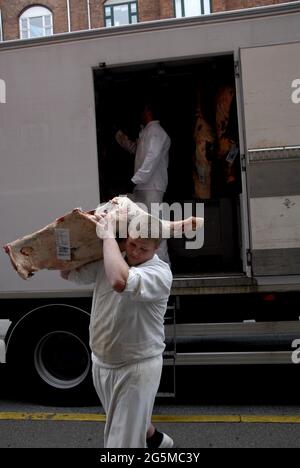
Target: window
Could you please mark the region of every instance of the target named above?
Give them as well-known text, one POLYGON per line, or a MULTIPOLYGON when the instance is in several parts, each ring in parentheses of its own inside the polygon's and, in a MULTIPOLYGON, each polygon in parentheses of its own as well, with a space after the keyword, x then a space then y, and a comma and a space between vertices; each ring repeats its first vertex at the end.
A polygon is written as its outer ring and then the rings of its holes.
POLYGON ((106 27, 126 25, 129 24, 137 23, 138 19, 137 18, 138 13, 137 10, 137 2, 135 1, 131 2, 119 0, 107 0, 105 3, 104 8, 105 25, 106 27))
POLYGON ((53 28, 52 15, 51 11, 44 7, 31 7, 26 10, 20 17, 20 35, 21 39, 24 39, 36 37, 49 36, 53 34, 53 28))
POLYGON ((175 17, 184 17, 197 16, 211 13, 211 0, 175 0, 175 17))

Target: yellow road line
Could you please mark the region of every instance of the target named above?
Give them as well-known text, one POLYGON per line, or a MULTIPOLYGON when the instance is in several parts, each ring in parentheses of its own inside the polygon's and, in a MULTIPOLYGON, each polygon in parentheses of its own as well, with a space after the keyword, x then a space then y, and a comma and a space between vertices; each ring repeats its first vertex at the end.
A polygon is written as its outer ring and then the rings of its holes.
POLYGON ((152 419, 154 423, 155 422, 167 422, 192 423, 213 422, 240 422, 240 415, 153 415, 152 419))
MULTIPOLYGON (((154 423, 238 423, 273 423, 296 424, 300 424, 300 415, 234 415, 223 415, 154 415, 152 419, 154 423)), ((28 412, 0 412, 0 420, 28 420, 51 421, 80 421, 101 422, 105 422, 105 414, 81 413, 50 413, 28 412)))
POLYGON ((285 423, 285 424, 290 423, 294 423, 299 424, 300 422, 300 415, 248 415, 245 415, 241 416, 241 422, 248 423, 285 423))
POLYGON ((41 413, 35 412, 31 413, 25 412, 0 412, 0 420, 40 420, 71 421, 92 421, 105 422, 105 415, 101 414, 83 413, 41 413))

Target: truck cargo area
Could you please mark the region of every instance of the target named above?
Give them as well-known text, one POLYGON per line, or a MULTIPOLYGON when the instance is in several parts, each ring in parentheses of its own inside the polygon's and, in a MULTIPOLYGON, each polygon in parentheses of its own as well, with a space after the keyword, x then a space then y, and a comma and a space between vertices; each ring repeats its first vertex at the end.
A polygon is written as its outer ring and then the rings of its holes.
POLYGON ((115 142, 114 135, 117 129, 121 129, 132 139, 137 139, 140 125, 139 118, 142 103, 147 99, 154 100, 158 104, 161 123, 171 138, 169 169, 169 183, 165 199, 167 203, 180 202, 191 202, 195 208, 197 202, 203 202, 205 219, 204 246, 197 250, 185 250, 185 239, 169 239, 168 246, 173 272, 178 275, 196 274, 200 276, 242 274, 240 210, 241 177, 235 83, 234 62, 232 54, 219 56, 116 67, 106 67, 104 63, 94 70, 94 76, 101 202, 106 201, 113 197, 130 191, 130 180, 133 174, 134 157, 127 153, 115 142), (203 176, 203 169, 195 157, 199 132, 205 157, 208 163, 210 173, 203 176))

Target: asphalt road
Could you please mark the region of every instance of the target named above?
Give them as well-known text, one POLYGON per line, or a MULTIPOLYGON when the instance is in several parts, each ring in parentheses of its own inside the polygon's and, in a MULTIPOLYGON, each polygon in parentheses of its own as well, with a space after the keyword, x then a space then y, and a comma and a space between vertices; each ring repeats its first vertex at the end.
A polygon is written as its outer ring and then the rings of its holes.
MULTIPOLYGON (((156 405, 154 412, 154 419, 161 422, 154 422, 158 429, 166 432, 174 438, 176 448, 300 448, 300 406, 265 407, 225 406, 218 407, 156 405)), ((22 403, 7 401, 1 401, 0 416, 0 448, 103 448, 103 435, 104 423, 101 417, 101 408, 95 407, 65 408, 43 407, 22 403)))
MULTIPOLYGON (((154 411, 154 421, 158 428, 172 436, 178 449, 196 448, 296 448, 300 448, 300 398, 297 374, 279 372, 274 367, 269 374, 266 369, 253 370, 253 374, 247 369, 243 375, 242 369, 235 368, 232 375, 228 371, 223 375, 215 369, 210 372, 202 370, 197 374, 189 372, 188 376, 194 378, 189 381, 186 375, 179 375, 178 397, 174 399, 157 399, 154 411)), ((81 406, 53 406, 49 404, 40 404, 37 397, 22 397, 22 381, 19 388, 12 389, 6 385, 5 375, 1 372, 0 401, 0 448, 103 448, 104 417, 101 406, 94 403, 81 406)))

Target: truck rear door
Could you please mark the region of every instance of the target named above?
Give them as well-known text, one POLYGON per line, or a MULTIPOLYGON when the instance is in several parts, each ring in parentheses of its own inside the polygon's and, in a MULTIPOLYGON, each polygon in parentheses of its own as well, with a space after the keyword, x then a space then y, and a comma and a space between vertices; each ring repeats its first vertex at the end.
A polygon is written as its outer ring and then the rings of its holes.
POLYGON ((300 99, 300 42, 241 49, 240 56, 244 110, 247 183, 249 200, 250 230, 253 274, 258 276, 263 275, 294 275, 300 273, 300 99))

